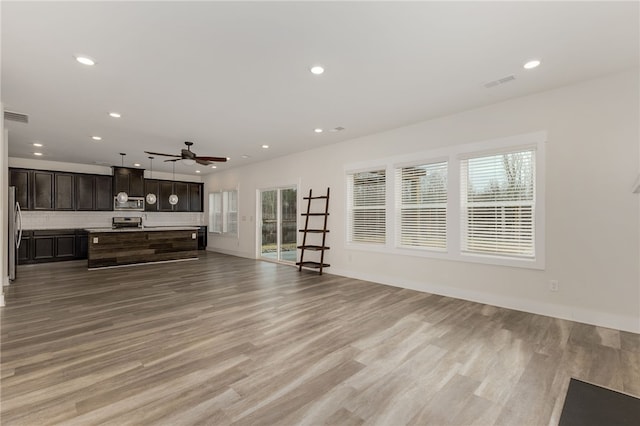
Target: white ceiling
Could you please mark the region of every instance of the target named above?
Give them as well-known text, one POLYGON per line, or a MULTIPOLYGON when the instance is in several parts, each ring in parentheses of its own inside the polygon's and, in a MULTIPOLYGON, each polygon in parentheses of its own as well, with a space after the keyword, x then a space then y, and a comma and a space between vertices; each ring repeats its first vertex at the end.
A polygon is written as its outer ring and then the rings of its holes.
MULTIPOLYGON (((232 157, 219 170, 359 137, 435 117, 639 66, 639 3, 581 2, 273 2, 2 2, 2 101, 6 110, 28 114, 29 124, 4 121, 10 132, 9 156, 33 158, 33 141, 44 143, 42 159, 88 164, 121 164, 120 152, 127 152, 126 163, 140 162, 148 168, 147 150, 178 154, 186 139, 195 142, 193 150, 200 155, 232 157), (516 80, 487 90, 483 84, 513 74, 516 80), (98 63, 91 68, 74 61, 76 54, 91 55, 98 63), (544 64, 535 70, 523 70, 524 61, 540 57, 544 64), (307 70, 313 64, 322 64, 327 72, 316 77, 307 70), (108 111, 121 112, 121 119, 109 118, 108 111), (104 140, 95 143, 90 136, 99 134, 104 140), (317 126, 326 129, 321 135, 312 132, 317 126), (340 125, 345 131, 327 132, 340 125)), ((196 167, 177 164, 176 173, 195 173, 196 167)), ((154 159, 154 170, 171 170, 169 166, 154 159)), ((204 174, 215 171, 199 166, 204 174)))

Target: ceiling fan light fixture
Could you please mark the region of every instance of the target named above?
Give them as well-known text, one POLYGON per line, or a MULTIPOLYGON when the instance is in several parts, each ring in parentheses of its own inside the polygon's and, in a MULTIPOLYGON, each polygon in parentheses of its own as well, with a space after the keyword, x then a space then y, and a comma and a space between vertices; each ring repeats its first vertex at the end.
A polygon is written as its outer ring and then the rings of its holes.
POLYGON ((186 158, 181 160, 182 164, 186 165, 187 166, 191 166, 195 164, 197 162, 193 159, 190 159, 186 158))

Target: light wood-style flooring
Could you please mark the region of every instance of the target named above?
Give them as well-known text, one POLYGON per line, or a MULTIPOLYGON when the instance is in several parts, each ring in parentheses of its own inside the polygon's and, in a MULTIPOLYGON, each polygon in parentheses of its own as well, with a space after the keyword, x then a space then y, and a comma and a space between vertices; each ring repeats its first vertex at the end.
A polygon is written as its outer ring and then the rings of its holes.
POLYGON ((8 289, 7 306, 1 309, 1 425, 59 424, 270 425, 546 425, 558 422, 570 376, 640 396, 640 339, 639 335, 325 274, 321 276, 287 266, 205 252, 195 261, 88 271, 84 261, 18 267, 19 280, 8 289))

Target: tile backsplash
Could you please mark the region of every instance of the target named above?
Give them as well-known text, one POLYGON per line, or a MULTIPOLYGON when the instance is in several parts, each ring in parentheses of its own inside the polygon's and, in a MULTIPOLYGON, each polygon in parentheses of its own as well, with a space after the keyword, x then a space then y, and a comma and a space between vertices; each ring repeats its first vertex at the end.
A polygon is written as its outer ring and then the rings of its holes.
POLYGON ((23 230, 61 229, 75 229, 105 227, 111 227, 112 223, 112 217, 116 216, 125 217, 138 217, 142 216, 144 225, 149 226, 197 226, 206 225, 204 215, 204 213, 176 212, 117 212, 113 211, 95 212, 33 211, 22 211, 23 230))

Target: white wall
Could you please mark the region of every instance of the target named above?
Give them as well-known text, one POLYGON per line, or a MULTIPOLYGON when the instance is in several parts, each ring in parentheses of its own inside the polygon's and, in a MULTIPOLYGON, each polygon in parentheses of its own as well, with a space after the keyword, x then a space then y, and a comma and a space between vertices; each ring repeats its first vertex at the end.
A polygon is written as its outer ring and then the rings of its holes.
POLYGON ((208 249, 254 258, 256 251, 256 189, 301 182, 300 192, 324 191, 328 185, 332 190, 328 260, 331 265, 327 272, 502 306, 631 331, 640 332, 640 222, 640 202, 630 189, 639 171, 639 85, 638 69, 516 99, 317 149, 211 175, 205 181, 205 197, 209 191, 239 187, 240 235, 239 239, 210 236, 208 249), (545 131, 549 134, 546 149, 546 270, 538 270, 488 265, 352 250, 345 246, 345 200, 344 167, 348 164, 423 151, 438 147, 506 137, 536 131, 545 131), (559 292, 549 292, 550 279, 559 280, 559 292))

